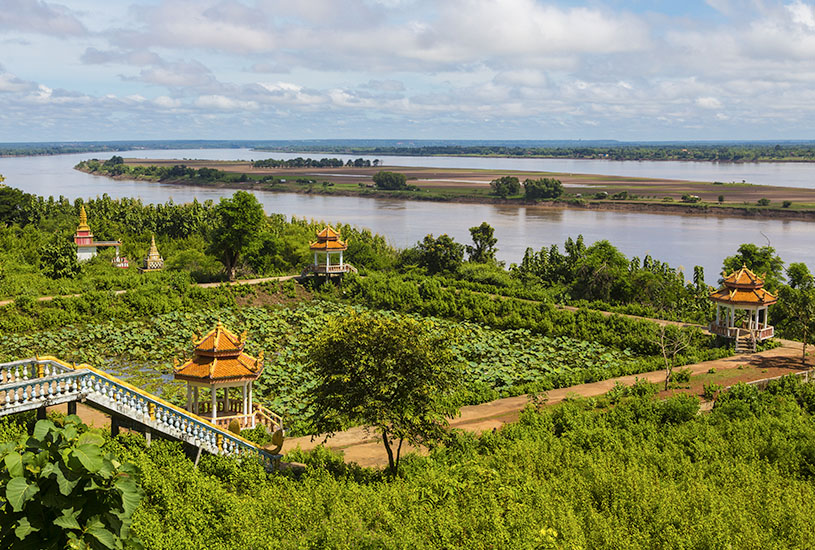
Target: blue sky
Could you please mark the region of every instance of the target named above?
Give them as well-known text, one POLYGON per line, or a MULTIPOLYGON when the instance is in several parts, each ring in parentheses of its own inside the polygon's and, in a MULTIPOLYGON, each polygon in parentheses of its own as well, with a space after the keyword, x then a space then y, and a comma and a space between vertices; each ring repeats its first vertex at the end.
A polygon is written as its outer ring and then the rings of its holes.
POLYGON ((550 2, 531 0, 75 0, 62 3, 43 0, 3 0, 0 15, 0 141, 42 141, 120 139, 273 139, 347 138, 680 140, 685 139, 815 139, 815 5, 801 0, 769 2, 759 0, 550 2))

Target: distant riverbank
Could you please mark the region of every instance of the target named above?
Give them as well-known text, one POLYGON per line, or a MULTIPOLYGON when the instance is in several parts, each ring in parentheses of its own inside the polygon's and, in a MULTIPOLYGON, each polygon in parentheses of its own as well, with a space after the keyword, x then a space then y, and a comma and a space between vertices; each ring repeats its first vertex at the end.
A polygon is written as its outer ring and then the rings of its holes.
POLYGON ((237 189, 310 195, 482 204, 550 209, 571 209, 693 216, 713 216, 735 218, 815 221, 815 190, 732 184, 550 173, 512 172, 520 178, 553 177, 562 178, 569 192, 557 199, 529 202, 521 196, 502 198, 490 195, 489 181, 509 171, 462 170, 386 167, 362 168, 346 167, 327 170, 309 168, 259 169, 244 161, 225 161, 158 159, 127 159, 126 165, 143 167, 183 165, 188 168, 217 170, 225 178, 199 182, 187 177, 158 180, 157 176, 128 174, 112 175, 89 170, 82 163, 76 167, 80 171, 121 181, 148 181, 164 185, 219 189, 237 189), (397 170, 408 174, 411 189, 394 191, 376 189, 371 182, 372 175, 380 169, 397 170), (633 200, 623 198, 597 198, 601 195, 637 197, 633 200), (726 197, 727 202, 719 201, 719 197, 726 197), (759 200, 769 203, 760 206, 759 200))

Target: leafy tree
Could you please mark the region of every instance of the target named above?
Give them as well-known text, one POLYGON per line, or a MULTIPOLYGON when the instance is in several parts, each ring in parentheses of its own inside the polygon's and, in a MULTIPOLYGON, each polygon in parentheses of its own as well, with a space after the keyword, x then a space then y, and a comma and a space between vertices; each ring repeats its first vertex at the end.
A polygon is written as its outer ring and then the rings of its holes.
POLYGON ((379 171, 373 177, 373 181, 378 189, 389 190, 398 190, 407 188, 406 177, 404 174, 400 173, 385 171, 379 171))
POLYGON ((461 383, 460 372, 451 349, 451 342, 446 335, 437 333, 426 323, 407 317, 385 317, 349 311, 346 316, 337 318, 324 330, 315 344, 310 356, 317 383, 313 393, 311 422, 316 432, 331 434, 356 424, 364 424, 379 432, 388 457, 389 469, 394 476, 398 473, 402 446, 405 441, 414 446, 435 444, 446 436, 447 420, 457 413, 452 397, 461 383))
POLYGON ((802 341, 802 364, 806 366, 806 349, 810 335, 815 331, 815 280, 806 265, 802 263, 791 263, 787 270, 787 276, 789 280, 789 285, 783 285, 779 290, 779 303, 775 306, 778 310, 775 316, 782 319, 785 337, 798 338, 802 341))
POLYGON ((105 441, 100 435, 86 431, 79 418, 73 415, 66 418, 64 427, 59 427, 49 420, 38 420, 31 437, 25 436, 0 444, 0 456, 6 465, 0 472, 0 491, 6 498, 0 501, 0 546, 10 550, 34 548, 60 549, 64 548, 121 549, 134 540, 130 533, 131 517, 143 496, 137 481, 139 473, 134 465, 127 463, 121 464, 100 448, 105 441))
POLYGON ((231 281, 235 279, 237 266, 242 254, 252 249, 256 244, 264 228, 265 217, 262 206, 253 194, 243 191, 238 191, 230 198, 221 198, 220 203, 215 207, 217 221, 217 225, 211 235, 211 243, 210 248, 223 264, 231 281))
POLYGON ((525 199, 532 201, 542 199, 549 199, 558 198, 563 192, 563 188, 562 184, 559 180, 552 178, 541 178, 536 180, 528 179, 524 181, 524 185, 525 199))
POLYGON ((479 226, 471 227, 469 230, 475 246, 466 245, 466 250, 469 256, 469 261, 479 263, 487 263, 494 262, 497 250, 495 247, 497 240, 494 236, 494 228, 486 222, 482 222, 479 226))
POLYGON ((520 193, 520 183, 518 178, 514 176, 504 176, 490 182, 491 194, 496 195, 504 199, 511 195, 516 195, 520 193))
POLYGON ((430 274, 434 274, 444 272, 455 272, 462 263, 464 254, 464 246, 456 242, 446 234, 442 234, 438 238, 434 238, 432 234, 428 234, 417 246, 419 263, 418 261, 418 265, 425 268, 430 274))
POLYGON ((754 244, 741 244, 736 255, 725 258, 723 262, 724 271, 728 274, 745 266, 764 279, 766 289, 772 292, 777 289, 783 278, 783 260, 775 253, 775 249, 769 245, 760 247, 754 244))
POLYGON ((76 277, 80 271, 80 267, 77 256, 77 246, 63 234, 53 239, 42 247, 40 257, 40 267, 43 273, 51 279, 70 278, 76 277))

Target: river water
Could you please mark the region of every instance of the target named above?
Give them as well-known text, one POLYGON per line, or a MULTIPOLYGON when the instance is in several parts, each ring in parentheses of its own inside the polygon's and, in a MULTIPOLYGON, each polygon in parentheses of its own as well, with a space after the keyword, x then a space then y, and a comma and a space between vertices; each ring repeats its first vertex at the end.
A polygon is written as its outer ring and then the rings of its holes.
MULTIPOLYGON (((683 266, 688 274, 696 264, 705 267, 708 282, 714 284, 724 257, 733 254, 740 243, 772 244, 786 263, 802 261, 815 268, 815 225, 811 222, 688 216, 449 203, 293 194, 255 191, 267 212, 334 222, 339 221, 369 228, 386 236, 393 245, 400 247, 412 245, 429 233, 450 235, 460 242, 470 242, 468 228, 486 221, 495 227, 500 259, 508 263, 520 261, 527 246, 537 249, 583 234, 588 243, 607 238, 628 256, 649 254, 674 266, 683 266)), ((387 165, 531 170, 712 181, 742 181, 808 188, 815 179, 815 164, 795 163, 717 164, 703 163, 437 157, 377 157, 387 165)), ((235 191, 176 186, 148 182, 118 181, 79 172, 71 168, 81 160, 96 156, 107 158, 109 154, 85 153, 55 156, 0 158, 0 173, 6 177, 6 184, 43 196, 94 197, 106 193, 113 197, 139 197, 146 202, 206 200, 230 195, 235 191)), ((231 160, 325 155, 270 153, 239 149, 133 151, 116 153, 126 157, 231 160)), ((349 155, 330 155, 347 160, 349 155)))

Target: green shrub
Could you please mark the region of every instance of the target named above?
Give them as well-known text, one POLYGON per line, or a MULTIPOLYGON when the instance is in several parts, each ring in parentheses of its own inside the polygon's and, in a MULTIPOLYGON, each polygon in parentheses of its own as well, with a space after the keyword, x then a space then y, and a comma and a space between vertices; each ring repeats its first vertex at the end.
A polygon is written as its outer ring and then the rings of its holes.
POLYGON ((0 444, 0 455, 6 466, 0 473, 0 489, 6 497, 0 506, 0 544, 9 550, 35 547, 120 548, 133 541, 130 529, 131 517, 141 500, 142 492, 138 484, 138 469, 130 463, 121 464, 101 448, 104 440, 100 435, 87 431, 77 416, 68 416, 63 427, 59 427, 49 420, 38 420, 31 437, 25 436, 0 444))

